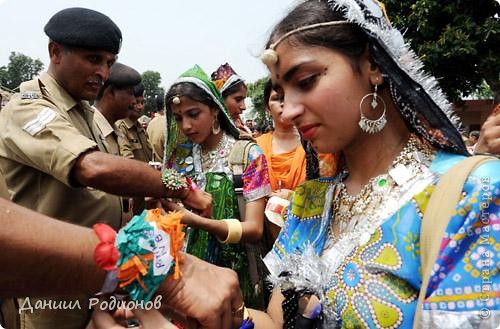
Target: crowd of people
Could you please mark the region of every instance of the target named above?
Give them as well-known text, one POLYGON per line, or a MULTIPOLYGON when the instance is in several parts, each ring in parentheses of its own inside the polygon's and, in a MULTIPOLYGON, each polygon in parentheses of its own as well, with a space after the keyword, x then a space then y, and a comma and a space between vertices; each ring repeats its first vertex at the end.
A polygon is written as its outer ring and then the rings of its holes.
POLYGON ((3 325, 10 328, 287 328, 494 328, 500 326, 500 111, 498 105, 479 131, 472 131, 465 145, 460 124, 434 78, 422 71, 420 62, 388 19, 383 6, 372 0, 306 0, 297 4, 272 30, 261 57, 270 72, 262 98, 273 123, 273 130, 256 136, 252 126, 241 119, 247 93, 246 81, 226 62, 209 75, 198 64, 186 69, 156 101, 157 109, 151 122, 143 122, 144 90, 138 71, 116 60, 122 40, 120 28, 106 15, 86 8, 67 8, 53 15, 43 29, 48 37, 49 67, 40 77, 24 82, 0 114, 1 221, 0 290, 3 325), (127 309, 108 307, 113 300, 140 306, 127 309))

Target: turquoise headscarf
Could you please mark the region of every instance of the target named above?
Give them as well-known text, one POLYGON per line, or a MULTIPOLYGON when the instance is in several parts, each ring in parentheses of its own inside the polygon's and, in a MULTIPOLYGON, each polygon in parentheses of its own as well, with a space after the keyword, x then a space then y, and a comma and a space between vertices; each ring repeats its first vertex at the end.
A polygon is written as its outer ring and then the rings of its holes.
MULTIPOLYGON (((183 73, 172 85, 170 89, 176 85, 182 83, 191 83, 200 89, 213 100, 220 110, 219 115, 219 119, 224 130, 238 140, 240 132, 231 119, 221 94, 217 88, 200 66, 196 65, 183 73)), ((164 166, 171 167, 175 158, 183 155, 187 156, 191 152, 192 144, 186 136, 182 133, 173 117, 171 108, 172 102, 172 97, 165 100, 166 108, 166 134, 165 143, 164 166)), ((179 97, 183 96, 181 92, 178 96, 179 97)))

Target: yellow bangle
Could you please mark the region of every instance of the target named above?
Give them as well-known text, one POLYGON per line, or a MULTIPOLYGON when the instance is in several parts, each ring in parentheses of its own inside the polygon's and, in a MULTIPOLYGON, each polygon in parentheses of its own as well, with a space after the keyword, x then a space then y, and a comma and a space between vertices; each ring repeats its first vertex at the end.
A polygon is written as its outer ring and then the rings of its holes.
POLYGON ((242 226, 240 221, 236 219, 223 219, 224 223, 225 221, 227 225, 228 233, 226 239, 223 241, 219 240, 221 243, 228 244, 230 243, 235 244, 240 242, 242 235, 242 226))

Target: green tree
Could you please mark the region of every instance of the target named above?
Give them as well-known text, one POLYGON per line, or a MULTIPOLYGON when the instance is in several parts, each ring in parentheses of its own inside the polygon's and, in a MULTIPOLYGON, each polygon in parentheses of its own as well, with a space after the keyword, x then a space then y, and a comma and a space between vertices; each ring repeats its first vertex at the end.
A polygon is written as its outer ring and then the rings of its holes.
POLYGON ((261 126, 264 124, 269 124, 269 117, 266 113, 266 109, 263 98, 263 93, 265 84, 269 77, 265 77, 258 80, 253 83, 249 83, 248 86, 247 96, 251 99, 253 106, 252 111, 250 114, 254 121, 254 126, 261 126))
POLYGON ((160 86, 161 82, 161 76, 159 72, 149 70, 142 73, 142 82, 145 88, 145 92, 144 96, 145 102, 145 114, 149 116, 152 111, 153 113, 156 109, 156 97, 161 94, 165 94, 164 88, 160 86))
POLYGON ((463 97, 470 95, 480 88, 484 80, 489 85, 495 96, 496 101, 500 101, 500 83, 499 79, 500 69, 500 26, 499 22, 500 4, 494 0, 478 0, 474 1, 466 0, 386 0, 385 5, 393 25, 405 33, 405 38, 410 41, 411 46, 421 58, 427 70, 439 79, 440 86, 452 101, 458 101, 463 97))
POLYGON ((42 62, 38 59, 34 59, 21 53, 11 52, 9 59, 9 64, 6 66, 0 66, 0 85, 8 88, 12 90, 16 89, 23 81, 31 80, 36 76, 43 70, 44 66, 42 62))
POLYGON ((487 83, 483 80, 482 84, 479 87, 472 95, 473 98, 476 99, 490 99, 494 98, 494 95, 491 89, 487 83))

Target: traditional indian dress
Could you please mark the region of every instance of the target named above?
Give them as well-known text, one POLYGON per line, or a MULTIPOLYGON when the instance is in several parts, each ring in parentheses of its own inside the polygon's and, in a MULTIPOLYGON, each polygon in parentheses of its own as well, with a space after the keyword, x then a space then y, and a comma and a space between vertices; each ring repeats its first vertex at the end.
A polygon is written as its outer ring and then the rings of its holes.
POLYGON ((255 140, 262 150, 268 162, 271 187, 273 191, 275 191, 282 188, 292 190, 305 180, 306 175, 306 155, 304 150, 300 144, 294 150, 280 154, 273 154, 272 149, 273 132, 261 135, 255 140))
MULTIPOLYGON (((216 149, 204 155, 199 144, 194 144, 185 137, 176 126, 175 122, 168 119, 171 112, 167 107, 167 131, 170 138, 165 152, 166 165, 189 176, 199 188, 211 194, 213 201, 213 219, 241 219, 235 187, 233 169, 229 164, 228 159, 237 140, 238 130, 232 124, 225 107, 221 96, 213 84, 199 67, 195 66, 182 75, 174 84, 184 82, 190 82, 201 88, 214 99, 221 109, 220 120, 224 122, 221 126, 227 127, 216 149)), ((187 252, 216 265, 231 268, 238 273, 239 279, 245 302, 251 305, 256 305, 254 289, 250 279, 247 252, 243 243, 233 244, 223 244, 214 235, 199 229, 189 228, 187 240, 187 252)), ((252 142, 249 148, 242 175, 243 185, 243 198, 247 203, 267 196, 271 192, 266 160, 258 145, 252 142)))
MULTIPOLYGON (((298 187, 291 202, 287 221, 272 250, 265 258, 265 263, 275 276, 284 272, 295 273, 291 278, 282 278, 275 281, 290 281, 321 296, 325 319, 324 328, 346 327, 351 328, 412 328, 419 290, 422 282, 420 255, 420 231, 423 215, 434 188, 441 174, 465 157, 439 151, 429 167, 420 171, 411 179, 400 186, 394 185, 384 192, 384 196, 373 210, 358 218, 356 227, 339 239, 333 238, 331 232, 335 194, 341 175, 335 178, 325 178, 309 181, 298 187)), ((486 163, 474 171, 465 183, 462 197, 455 209, 443 236, 438 258, 435 263, 423 307, 422 319, 424 327, 441 328, 487 328, 500 320, 500 289, 498 273, 500 266, 500 161, 486 163), (485 320, 478 316, 482 312, 491 318, 485 320)))
MULTIPOLYGON (((311 326, 325 328, 412 328, 422 282, 420 235, 422 220, 435 187, 444 173, 468 154, 459 132, 460 122, 439 87, 436 79, 422 70, 423 65, 404 41, 402 34, 390 24, 382 4, 372 0, 328 0, 329 9, 344 17, 336 23, 357 25, 365 33, 371 58, 379 68, 396 109, 413 135, 387 172, 370 180, 358 196, 348 196, 344 182, 348 172, 342 171, 335 177, 307 181, 296 189, 289 207, 285 224, 272 250, 264 260, 272 274, 271 278, 286 298, 283 304, 284 328, 294 328, 298 313, 298 296, 314 294, 319 298, 322 310, 311 326)), ((462 196, 456 205, 442 237, 438 256, 434 263, 417 327, 430 328, 497 328, 500 322, 500 161, 489 161, 476 168, 469 176, 462 189, 462 196)), ((373 108, 382 105, 384 114, 376 120, 360 119, 360 128, 366 133, 376 133, 385 127, 385 107, 378 96, 372 95, 373 108)), ((274 63, 278 56, 274 49, 281 42, 304 27, 299 26, 274 42, 264 58, 274 63)))

